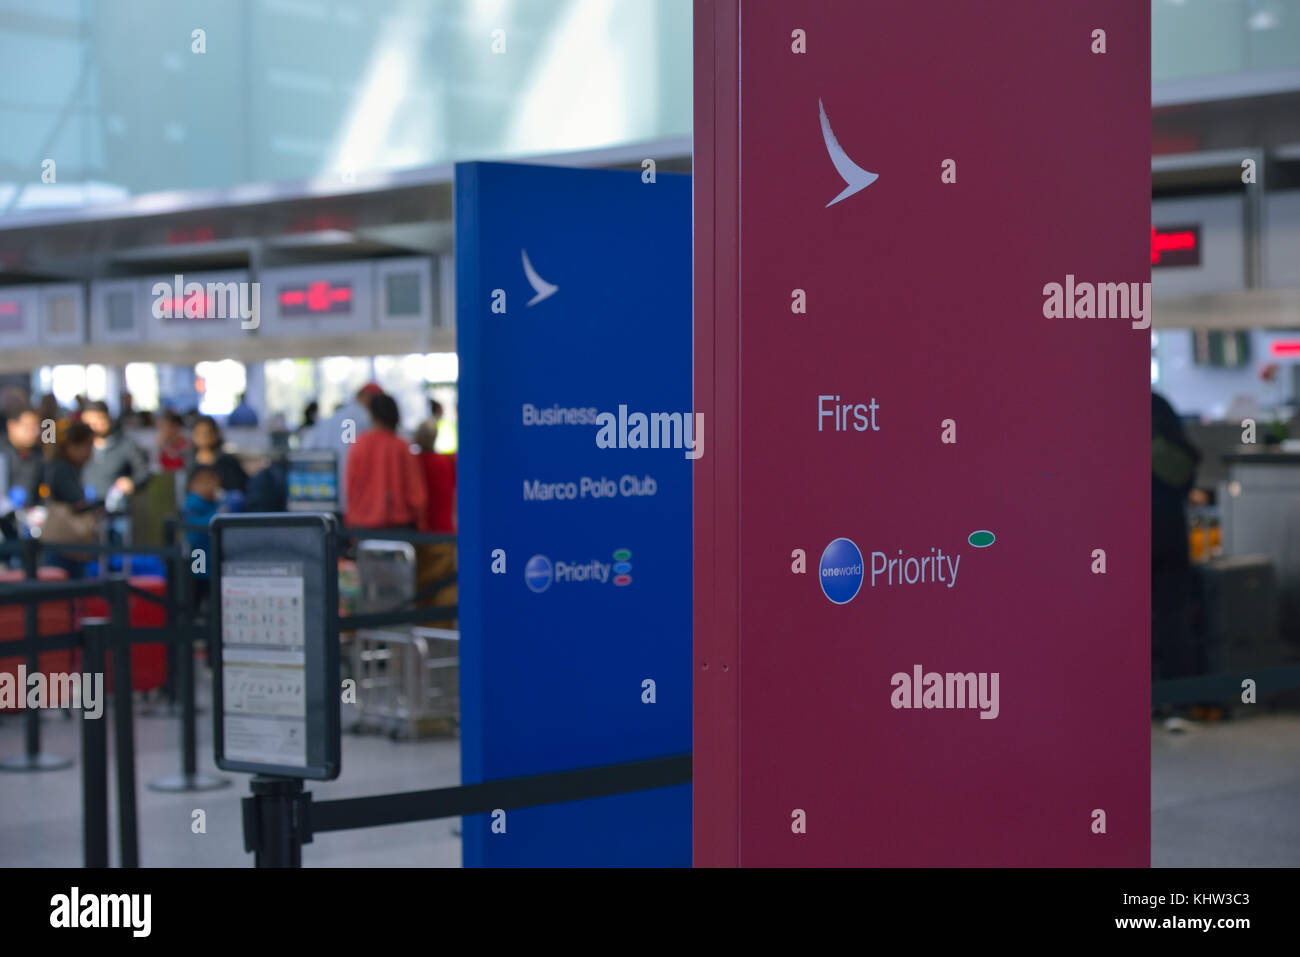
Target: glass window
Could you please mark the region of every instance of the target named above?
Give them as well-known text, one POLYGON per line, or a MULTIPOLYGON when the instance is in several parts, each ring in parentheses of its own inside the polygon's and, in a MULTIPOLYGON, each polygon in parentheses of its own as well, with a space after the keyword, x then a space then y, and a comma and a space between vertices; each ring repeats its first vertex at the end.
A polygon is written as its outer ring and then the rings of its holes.
POLYGON ((158 369, 153 363, 128 363, 124 370, 125 390, 131 394, 133 408, 137 411, 158 411, 160 397, 158 369))
POLYGON ((320 359, 317 363, 319 417, 323 419, 328 417, 340 406, 351 399, 372 377, 371 359, 346 356, 334 356, 320 359))
POLYGON ((316 369, 314 361, 309 359, 281 359, 264 362, 265 404, 268 415, 282 414, 286 423, 290 428, 297 428, 302 422, 303 411, 308 404, 317 398, 316 369))
POLYGON ((227 187, 233 184, 312 180, 341 184, 357 173, 432 166, 469 158, 486 159, 598 148, 689 135, 692 116, 692 0, 249 0, 202 3, 199 24, 194 3, 4 0, 0 8, 21 3, 25 12, 0 15, 0 61, 11 78, 0 101, 0 171, 0 215, 26 208, 91 205, 142 193, 227 187), (57 158, 57 183, 32 184, 15 176, 47 156, 57 158), (191 31, 201 25, 203 51, 191 31), (48 144, 34 162, 31 149, 48 144))
POLYGON ((195 365, 196 385, 200 394, 199 411, 205 414, 216 416, 228 415, 236 406, 239 396, 246 387, 246 370, 242 363, 235 360, 222 360, 215 362, 200 362, 195 365))

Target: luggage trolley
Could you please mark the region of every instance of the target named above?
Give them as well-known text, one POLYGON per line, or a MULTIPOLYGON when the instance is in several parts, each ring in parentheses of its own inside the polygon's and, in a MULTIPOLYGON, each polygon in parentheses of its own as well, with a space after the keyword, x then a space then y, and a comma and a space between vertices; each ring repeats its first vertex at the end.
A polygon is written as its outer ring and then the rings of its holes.
MULTIPOLYGON (((353 731, 385 731, 395 740, 418 737, 439 725, 455 727, 459 719, 458 678, 459 632, 454 630, 414 626, 357 630, 353 646, 353 675, 356 681, 359 719, 353 731)), ((382 612, 410 606, 415 597, 416 559, 411 543, 365 539, 357 545, 357 564, 360 587, 357 612, 361 614, 382 612)))

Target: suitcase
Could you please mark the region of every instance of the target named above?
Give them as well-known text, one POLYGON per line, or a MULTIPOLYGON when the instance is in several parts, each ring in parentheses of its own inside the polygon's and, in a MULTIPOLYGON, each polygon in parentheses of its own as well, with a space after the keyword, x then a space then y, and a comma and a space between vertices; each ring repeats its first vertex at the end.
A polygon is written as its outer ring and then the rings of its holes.
MULTIPOLYGON (((150 691, 164 686, 167 676, 167 662, 166 645, 160 642, 133 645, 131 659, 132 689, 139 692, 150 691)), ((166 611, 163 606, 132 594, 128 596, 128 619, 130 628, 160 627, 167 623, 166 611)), ((161 597, 165 596, 165 579, 155 576, 132 576, 128 578, 128 585, 161 597)), ((108 603, 104 598, 83 598, 78 604, 79 617, 107 617, 109 613, 108 603)), ((113 687, 111 654, 107 657, 105 680, 107 689, 111 691, 113 687)))
MULTIPOLYGON (((68 600, 42 602, 38 606, 38 633, 43 635, 64 634, 72 631, 72 602, 68 600)), ((3 642, 22 639, 25 634, 25 610, 23 605, 1 605, 0 610, 0 649, 3 649, 3 642)), ((38 657, 38 669, 44 674, 73 672, 74 651, 69 649, 40 653, 38 657)), ((0 673, 7 673, 16 679, 19 666, 25 663, 25 656, 0 657, 0 673)), ((38 581, 62 581, 67 579, 67 572, 57 567, 40 567, 37 574, 38 581)), ((14 583, 26 580, 23 570, 3 569, 0 573, 0 582, 14 583)))

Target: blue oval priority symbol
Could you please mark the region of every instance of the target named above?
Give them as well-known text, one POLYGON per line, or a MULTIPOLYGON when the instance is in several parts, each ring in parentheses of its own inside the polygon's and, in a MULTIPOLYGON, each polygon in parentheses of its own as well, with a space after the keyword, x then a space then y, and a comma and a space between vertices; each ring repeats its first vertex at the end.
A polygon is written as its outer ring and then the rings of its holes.
POLYGON ((838 538, 829 544, 823 553, 819 567, 819 580, 824 594, 834 604, 846 604, 856 597, 863 580, 863 562, 860 550, 850 539, 838 538))
POLYGON ((525 569, 525 580, 529 589, 536 593, 544 592, 550 585, 552 581, 553 571, 551 563, 548 558, 542 555, 534 555, 527 563, 525 569))

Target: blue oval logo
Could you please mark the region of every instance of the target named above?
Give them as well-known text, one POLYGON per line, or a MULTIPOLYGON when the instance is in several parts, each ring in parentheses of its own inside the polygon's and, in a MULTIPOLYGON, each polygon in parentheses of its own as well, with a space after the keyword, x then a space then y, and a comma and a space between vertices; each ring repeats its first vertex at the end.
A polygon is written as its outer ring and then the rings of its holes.
POLYGON ((856 597, 863 581, 863 562, 860 550, 850 539, 837 538, 828 545, 821 557, 819 568, 819 579, 824 595, 835 604, 846 604, 856 597))
POLYGON ((525 566, 525 580, 529 589, 536 593, 544 592, 551 585, 553 574, 552 565, 548 558, 542 555, 534 555, 525 566))
POLYGON ((614 565, 614 570, 616 574, 626 574, 630 572, 631 568, 631 564, 628 562, 619 562, 614 565))

